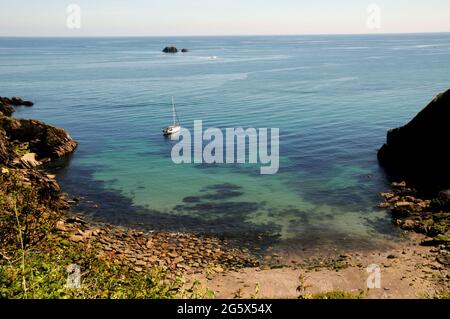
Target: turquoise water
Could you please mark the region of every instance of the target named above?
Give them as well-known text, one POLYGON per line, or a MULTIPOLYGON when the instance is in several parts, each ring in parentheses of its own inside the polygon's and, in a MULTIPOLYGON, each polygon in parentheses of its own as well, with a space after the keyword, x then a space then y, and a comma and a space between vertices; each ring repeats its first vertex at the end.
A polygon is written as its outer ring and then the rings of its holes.
POLYGON ((138 223, 151 229, 184 230, 219 234, 228 237, 295 243, 319 238, 322 243, 358 242, 396 239, 397 234, 386 213, 375 208, 378 201, 377 192, 387 189, 389 180, 377 163, 376 152, 383 142, 388 128, 399 126, 413 116, 436 94, 450 86, 450 34, 417 34, 413 35, 233 37, 141 38, 82 38, 76 39, 52 38, 0 38, 0 94, 4 96, 19 95, 36 102, 34 108, 18 108, 16 116, 40 119, 67 129, 79 143, 79 148, 59 175, 64 190, 83 197, 80 209, 99 218, 120 223, 138 223), (274 176, 259 175, 259 165, 174 165, 169 154, 174 142, 162 137, 161 129, 171 122, 170 99, 173 94, 176 98, 178 112, 184 127, 192 128, 194 120, 203 120, 203 127, 280 127, 280 171, 274 176), (159 51, 168 44, 191 49, 188 54, 166 55, 159 51))

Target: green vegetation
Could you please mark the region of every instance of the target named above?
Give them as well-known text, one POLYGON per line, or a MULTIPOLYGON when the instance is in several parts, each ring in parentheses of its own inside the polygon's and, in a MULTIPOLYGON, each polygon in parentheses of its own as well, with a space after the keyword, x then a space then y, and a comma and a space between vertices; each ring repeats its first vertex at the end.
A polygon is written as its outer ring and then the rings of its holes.
POLYGON ((62 213, 53 211, 47 208, 49 199, 43 198, 40 191, 22 175, 21 171, 2 168, 0 176, 0 298, 163 298, 186 297, 204 297, 204 292, 196 282, 191 289, 183 290, 184 282, 180 276, 155 269, 148 273, 137 273, 125 266, 117 264, 98 254, 95 248, 83 243, 72 243, 55 232, 54 226, 62 213), (68 274, 67 267, 72 264, 79 266, 81 271, 81 288, 68 288, 67 283, 68 274))
POLYGON ((439 244, 444 244, 448 245, 450 242, 450 213, 444 212, 439 212, 433 214, 429 217, 420 221, 418 227, 417 227, 419 231, 426 234, 431 237, 439 244))
POLYGON ((163 271, 156 269, 152 273, 140 274, 136 273, 126 267, 113 264, 105 260, 101 260, 95 255, 95 251, 84 251, 84 247, 75 244, 67 246, 63 243, 53 245, 53 239, 49 239, 52 244, 26 251, 23 266, 21 261, 8 260, 0 264, 0 297, 5 298, 171 298, 180 294, 183 282, 180 277, 170 277, 163 271), (66 267, 71 264, 77 264, 81 270, 81 288, 70 288, 66 285, 68 274, 66 267))
POLYGON ((15 146, 14 149, 14 153, 18 156, 20 157, 28 153, 30 153, 29 144, 27 141, 26 143, 22 143, 15 146))
POLYGON ((353 293, 344 291, 335 291, 319 293, 307 293, 308 288, 312 287, 307 283, 308 277, 304 273, 300 273, 298 280, 298 284, 297 291, 299 294, 299 299, 362 299, 367 298, 367 292, 362 290, 357 293, 353 293))
POLYGON ((311 297, 311 299, 363 299, 367 297, 367 295, 365 291, 361 291, 358 293, 353 293, 342 291, 331 291, 333 292, 329 292, 314 294, 311 297))

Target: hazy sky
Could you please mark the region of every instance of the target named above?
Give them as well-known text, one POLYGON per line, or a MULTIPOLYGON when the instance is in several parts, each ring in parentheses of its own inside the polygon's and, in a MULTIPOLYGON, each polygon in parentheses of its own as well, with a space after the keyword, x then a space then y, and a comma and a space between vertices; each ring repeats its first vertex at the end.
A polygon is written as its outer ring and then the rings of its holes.
POLYGON ((104 35, 119 36, 134 35, 138 36, 153 35, 228 35, 251 34, 312 34, 418 32, 450 32, 450 0, 377 0, 373 1, 355 0, 186 0, 0 0, 0 36, 91 36, 104 35), (81 7, 81 29, 68 29, 67 24, 68 14, 65 9, 73 2, 81 7), (369 15, 367 9, 372 2, 381 9, 380 28, 368 28, 367 23, 369 15))

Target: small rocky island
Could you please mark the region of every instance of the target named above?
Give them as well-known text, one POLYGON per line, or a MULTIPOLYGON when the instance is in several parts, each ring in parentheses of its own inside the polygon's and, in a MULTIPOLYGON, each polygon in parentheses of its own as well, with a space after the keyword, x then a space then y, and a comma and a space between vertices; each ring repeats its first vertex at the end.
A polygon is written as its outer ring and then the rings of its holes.
MULTIPOLYGON (((165 47, 162 51, 162 52, 167 53, 177 53, 180 51, 174 46, 169 46, 165 47)), ((183 53, 185 53, 189 52, 189 50, 185 48, 181 49, 182 54, 183 53)))
POLYGON ((167 53, 177 53, 178 51, 178 49, 176 47, 172 46, 169 46, 165 47, 162 51, 162 52, 167 53))

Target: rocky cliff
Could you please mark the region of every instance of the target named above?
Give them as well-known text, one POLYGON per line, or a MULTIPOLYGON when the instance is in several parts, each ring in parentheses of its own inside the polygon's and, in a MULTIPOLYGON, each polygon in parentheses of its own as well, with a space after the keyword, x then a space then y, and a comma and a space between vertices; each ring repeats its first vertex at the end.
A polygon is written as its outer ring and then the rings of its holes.
POLYGON ((23 119, 17 119, 10 116, 8 112, 3 112, 6 110, 14 112, 13 106, 24 105, 24 102, 29 106, 33 105, 31 101, 24 101, 19 97, 9 99, 0 97, 0 168, 6 172, 13 169, 24 183, 37 187, 40 197, 49 201, 50 208, 63 208, 68 205, 61 197, 60 188, 54 176, 38 168, 43 164, 66 156, 72 153, 76 149, 77 144, 64 129, 51 126, 37 120, 23 119))
POLYGON ((387 140, 378 153, 378 157, 380 164, 386 168, 389 173, 411 179, 413 183, 421 185, 432 185, 438 188, 450 186, 450 153, 448 149, 450 138, 450 132, 449 128, 450 118, 450 89, 445 92, 438 95, 420 112, 408 123, 401 127, 389 130, 387 134, 387 140))

